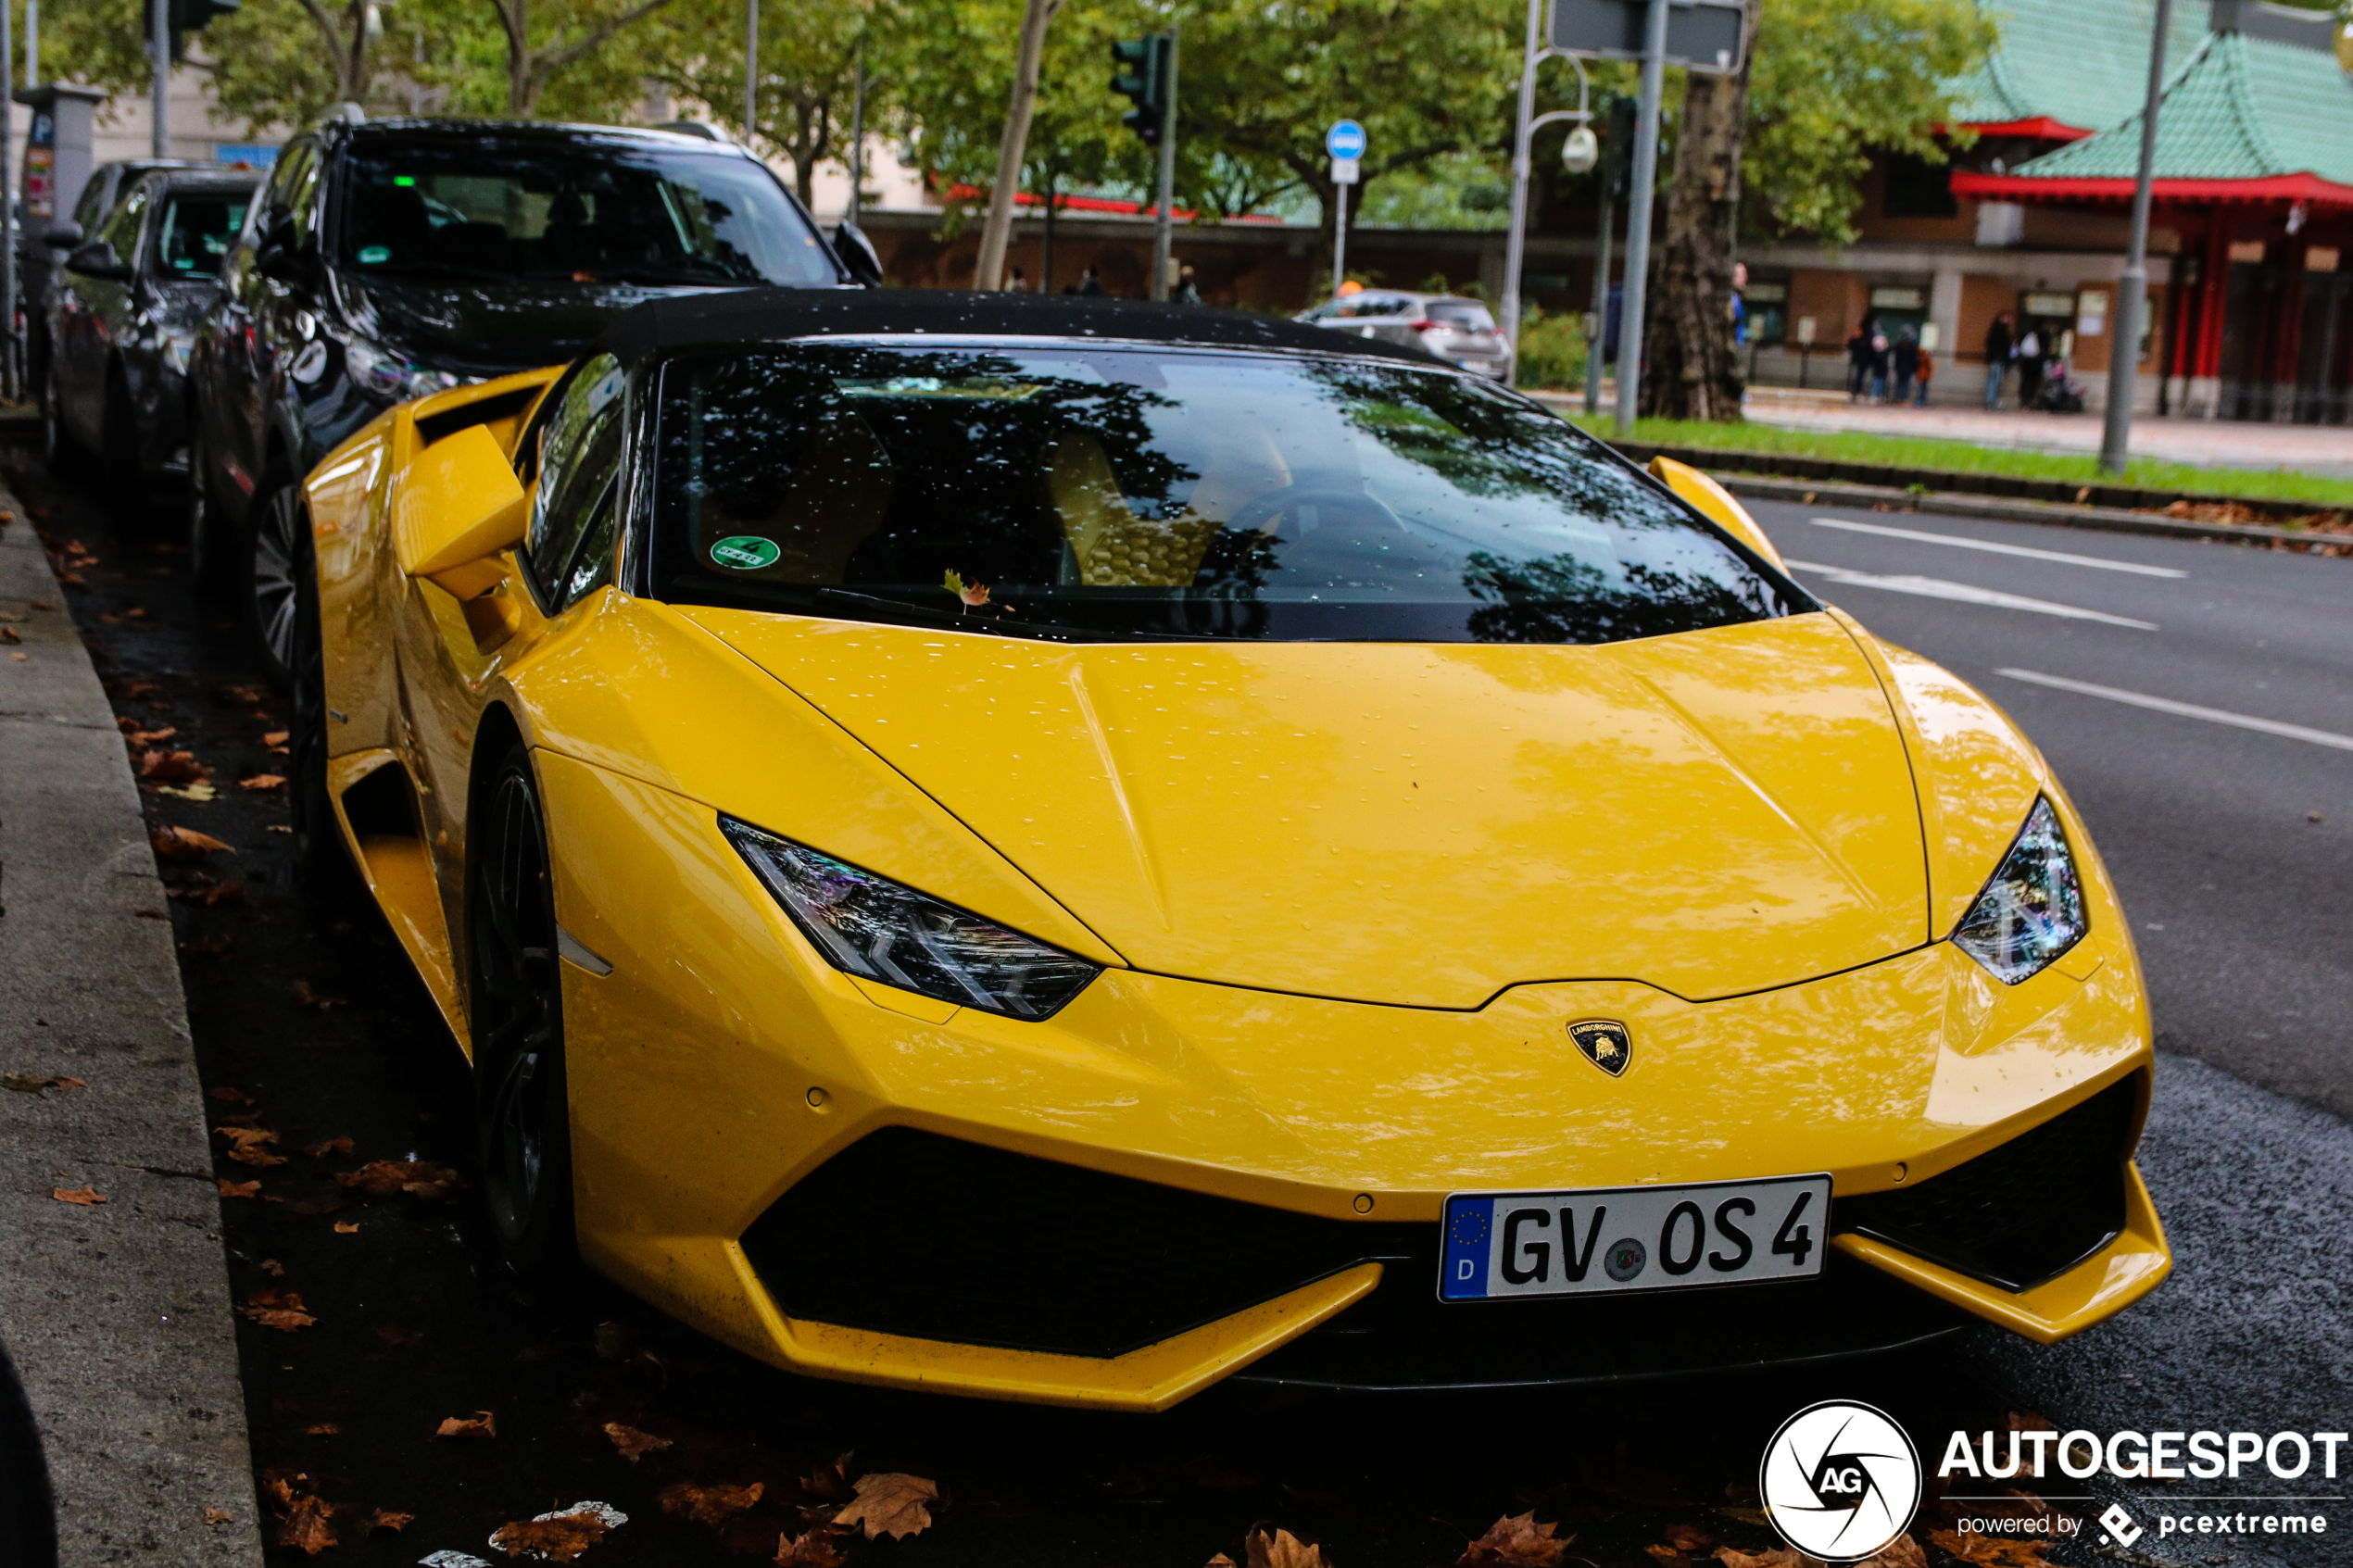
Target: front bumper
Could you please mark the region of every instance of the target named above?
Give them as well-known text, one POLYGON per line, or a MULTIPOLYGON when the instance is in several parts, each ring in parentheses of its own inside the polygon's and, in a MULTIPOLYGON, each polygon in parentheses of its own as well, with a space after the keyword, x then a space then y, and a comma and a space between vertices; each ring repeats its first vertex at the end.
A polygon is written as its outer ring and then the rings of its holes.
POLYGON ((2146 1102, 2149 1033, 2136 968, 2112 909, 2075 954, 2019 987, 2002 988, 1942 944, 1779 992, 1693 1004, 1630 981, 1520 985, 1465 1013, 1289 997, 1113 969, 1047 1024, 1014 1022, 854 981, 818 960, 719 836, 709 807, 544 752, 562 923, 614 968, 603 978, 567 968, 565 1001, 582 1250, 592 1265, 713 1336, 788 1370, 887 1385, 1102 1408, 1163 1409, 1231 1374, 1328 1386, 1383 1387, 1608 1381, 1893 1348, 1986 1319, 2045 1341, 2087 1327, 2155 1286, 2170 1266, 2160 1228, 2127 1158, 2146 1102), (1815 1171, 1831 1173, 1836 1252, 1820 1281, 1558 1302, 1436 1303, 1437 1231, 1448 1191, 1727 1180, 1815 1171), (1565 1021, 1599 1015, 1626 1020, 1637 1042, 1633 1067, 1611 1080, 1566 1046, 1565 1021), (2053 1224, 2092 1171, 2108 1208, 2053 1224), (2032 1131, 2064 1115, 2073 1128, 2056 1162, 2032 1131))

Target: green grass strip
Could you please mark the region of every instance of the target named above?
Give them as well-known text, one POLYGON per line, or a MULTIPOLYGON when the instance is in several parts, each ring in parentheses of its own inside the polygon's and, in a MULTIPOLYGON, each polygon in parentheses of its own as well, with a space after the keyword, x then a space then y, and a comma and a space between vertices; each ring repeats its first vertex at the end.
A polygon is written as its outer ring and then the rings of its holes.
MULTIPOLYGON (((2353 508, 2353 481, 2308 475, 2287 470, 2208 468, 2144 458, 2133 460, 2120 482, 2101 474, 2095 455, 2070 455, 1981 445, 1957 440, 1784 429, 1768 425, 1644 419, 1637 421, 1633 440, 1643 443, 1910 469, 1993 474, 2092 484, 2117 483, 2132 487, 2309 503, 2317 507, 2353 508)), ((1572 421, 1592 433, 1607 437, 1614 429, 1610 416, 1573 414, 1572 421)))

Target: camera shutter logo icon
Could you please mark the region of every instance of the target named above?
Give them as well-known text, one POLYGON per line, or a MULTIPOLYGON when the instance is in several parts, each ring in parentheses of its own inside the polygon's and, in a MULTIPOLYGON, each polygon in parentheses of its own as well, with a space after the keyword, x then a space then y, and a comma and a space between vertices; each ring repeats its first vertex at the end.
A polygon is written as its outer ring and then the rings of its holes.
POLYGON ((1785 1422, 1768 1445, 1760 1469, 1759 1490, 1772 1525, 1793 1549, 1825 1562, 1856 1562, 1876 1556, 1905 1532, 1921 1500, 1922 1465, 1909 1437, 1891 1417, 1870 1405, 1832 1400, 1808 1407, 1785 1422))

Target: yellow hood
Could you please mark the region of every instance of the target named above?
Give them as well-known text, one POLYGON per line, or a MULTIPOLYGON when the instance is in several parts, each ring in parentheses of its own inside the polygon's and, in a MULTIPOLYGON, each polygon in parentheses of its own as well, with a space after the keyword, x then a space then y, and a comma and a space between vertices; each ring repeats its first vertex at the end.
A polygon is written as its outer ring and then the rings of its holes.
POLYGON ((1928 917, 1921 830, 1901 735, 1869 665, 1840 625, 1822 613, 1607 646, 1207 643, 1068 646, 963 633, 690 608, 683 612, 819 708, 1018 866, 1139 969, 1189 978, 1354 1000, 1474 1009, 1513 983, 1632 978, 1692 999, 1771 988, 1863 964, 1925 941, 1928 917))

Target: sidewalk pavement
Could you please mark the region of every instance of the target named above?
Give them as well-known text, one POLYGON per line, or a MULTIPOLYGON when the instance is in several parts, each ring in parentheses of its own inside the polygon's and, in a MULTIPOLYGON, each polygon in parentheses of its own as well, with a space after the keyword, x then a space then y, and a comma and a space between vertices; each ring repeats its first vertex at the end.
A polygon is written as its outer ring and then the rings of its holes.
POLYGON ((262 1558, 216 1186, 169 915, 121 736, 47 561, 19 502, 0 490, 0 1071, 11 1078, 0 1099, 0 1329, 41 1430, 57 1506, 61 1568, 136 1562, 258 1568, 262 1558), (81 1080, 81 1086, 33 1088, 44 1078, 81 1080), (62 1198, 91 1188, 103 1204, 62 1198))
MULTIPOLYGON (((1789 429, 1954 440, 1982 445, 2074 455, 2096 455, 2103 439, 2103 421, 2095 415, 2058 415, 2006 408, 1993 413, 1966 408, 1876 406, 1848 403, 1844 394, 1756 386, 1747 395, 1743 411, 1752 422, 1789 429)), ((2280 470, 2333 478, 2353 478, 2353 428, 2138 416, 2133 422, 2130 449, 2133 456, 2196 466, 2280 470)))

